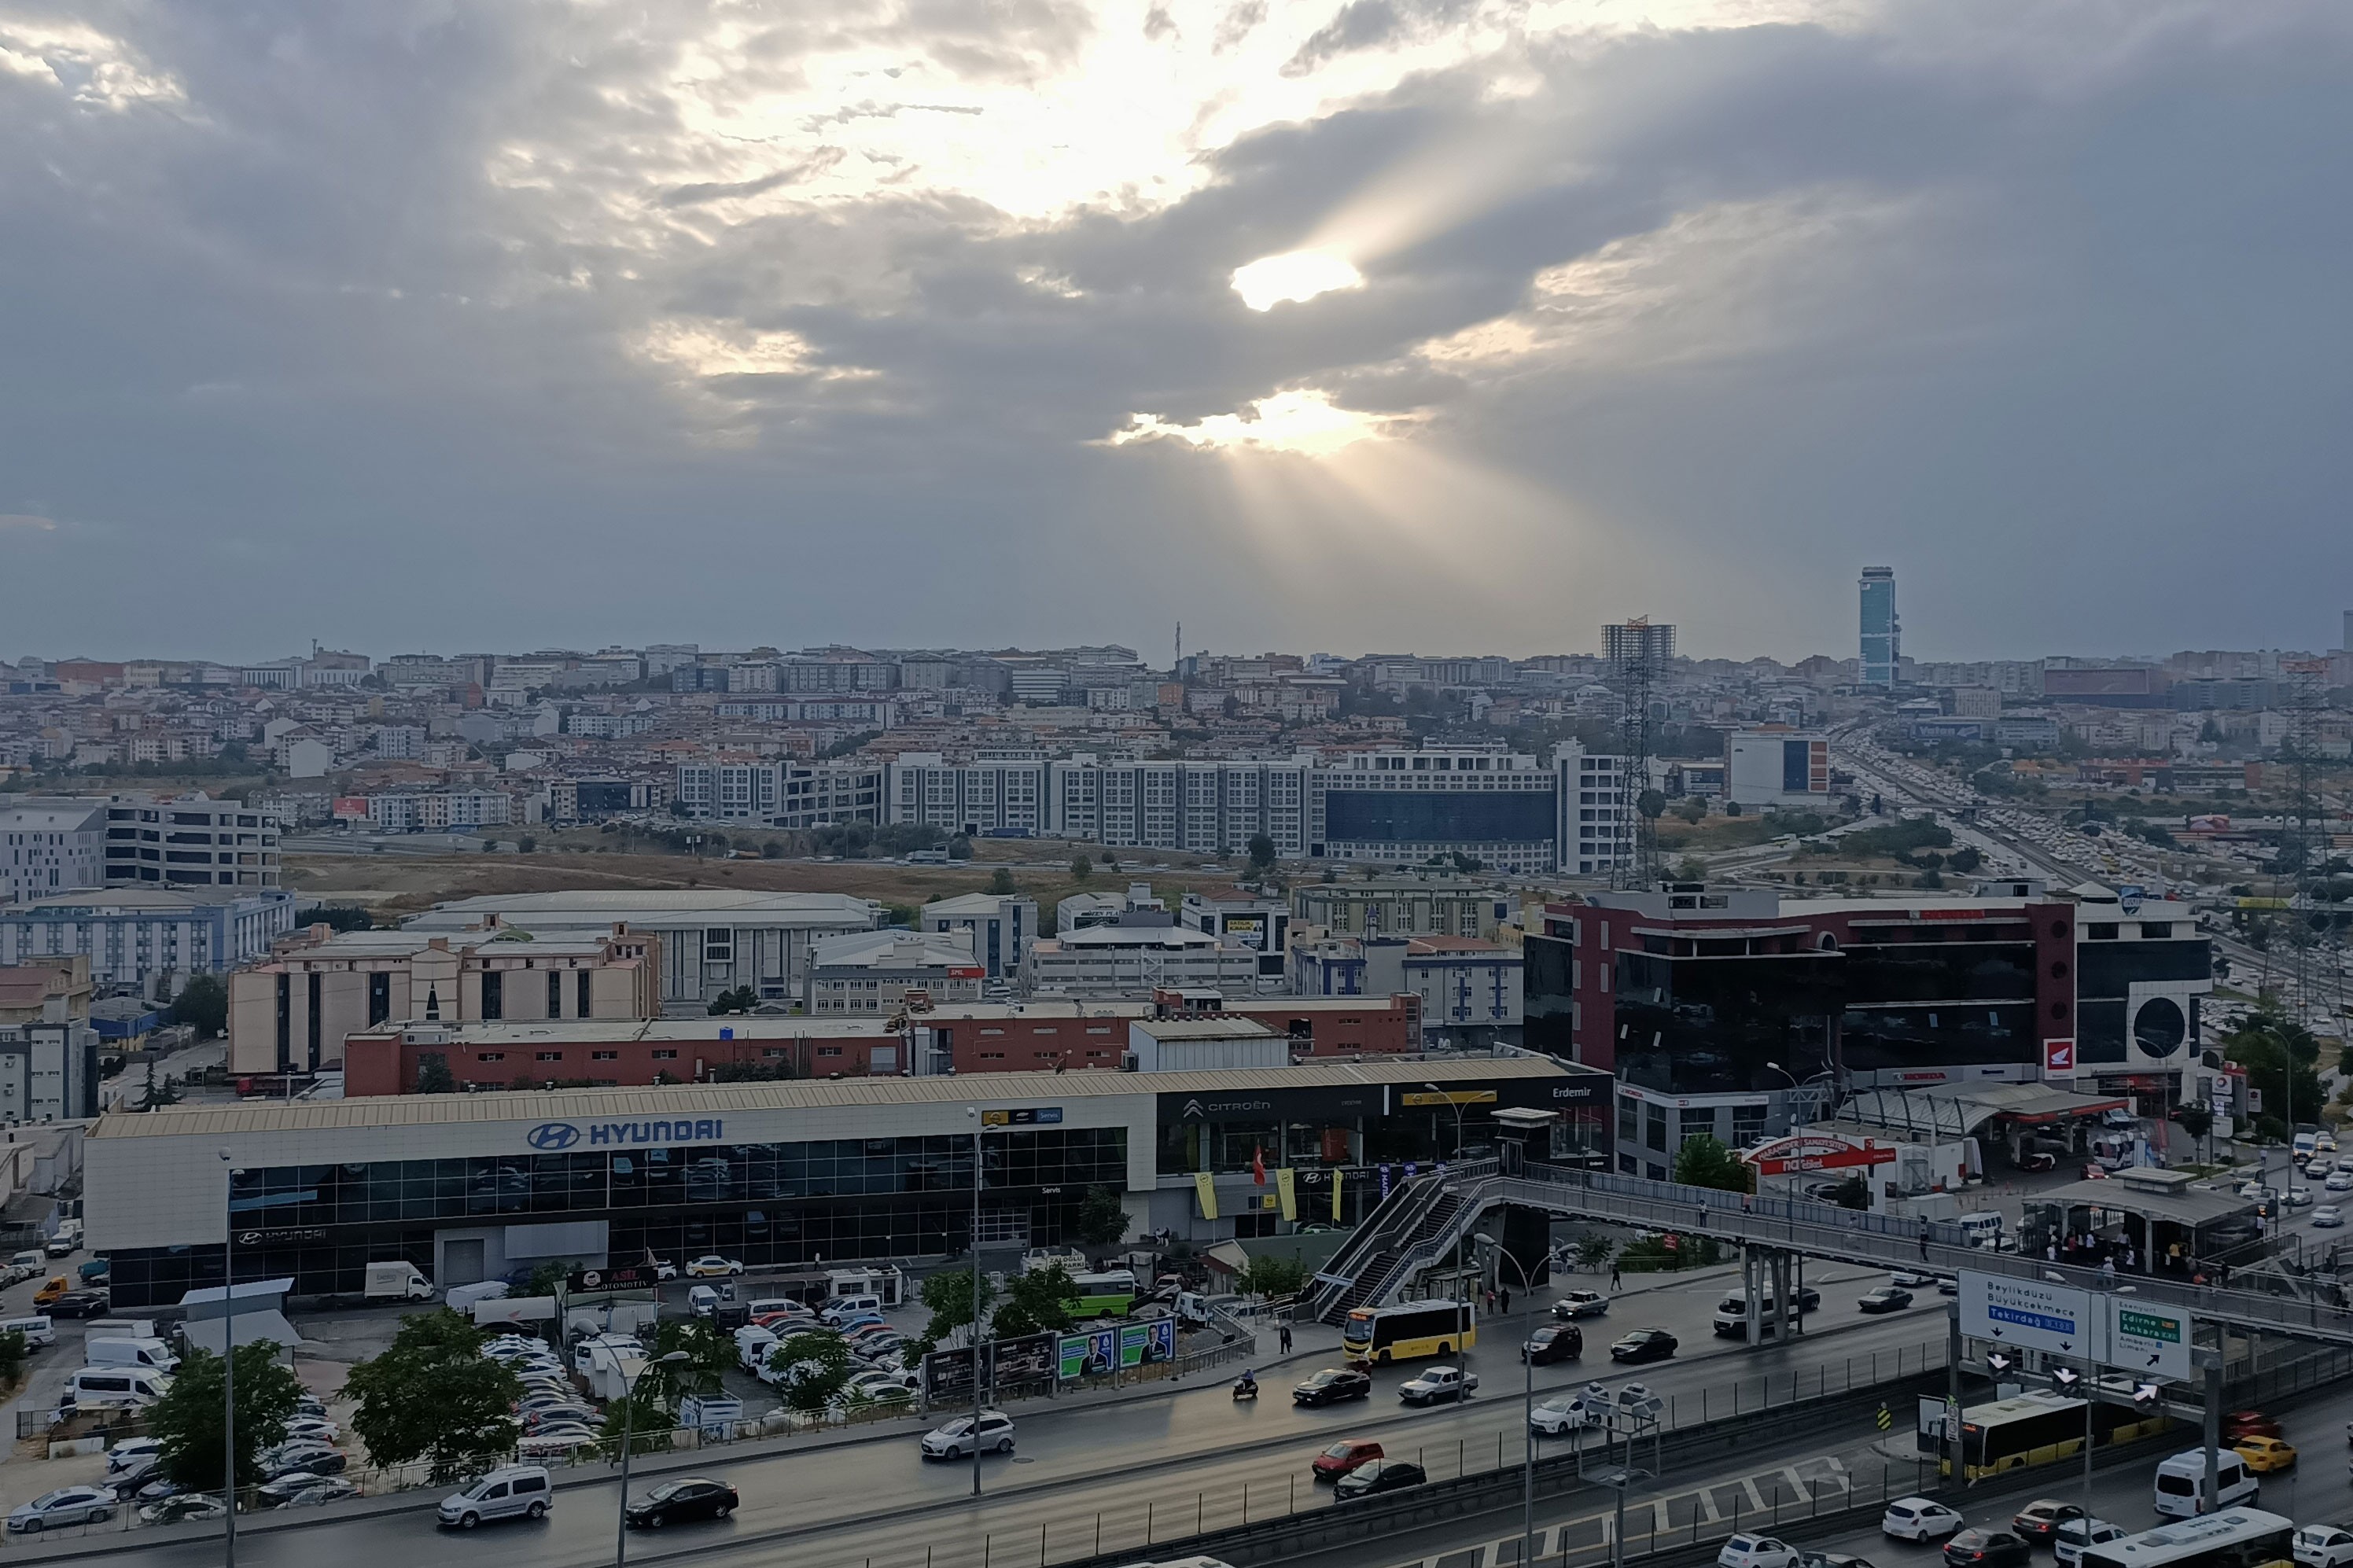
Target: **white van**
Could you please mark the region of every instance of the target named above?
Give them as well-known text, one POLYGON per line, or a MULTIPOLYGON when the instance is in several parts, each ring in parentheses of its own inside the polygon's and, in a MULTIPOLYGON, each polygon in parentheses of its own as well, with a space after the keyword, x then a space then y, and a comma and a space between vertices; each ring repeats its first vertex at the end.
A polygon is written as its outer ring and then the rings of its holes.
POLYGON ((2154 1508, 2161 1517, 2184 1519, 2245 1502, 2252 1503, 2259 1497, 2260 1481, 2235 1451, 2226 1447, 2219 1453, 2216 1474, 2219 1500, 2210 1506, 2202 1504, 2207 1451, 2194 1448, 2164 1460, 2157 1467, 2154 1487, 2154 1508))
POLYGON ((161 1399, 172 1384, 170 1376, 142 1368, 120 1367, 87 1367, 76 1372, 69 1380, 65 1390, 78 1408, 139 1406, 161 1399))
POLYGON ((482 1522, 511 1518, 543 1519, 552 1508, 552 1481, 547 1468, 533 1465, 513 1465, 498 1468, 441 1502, 438 1510, 438 1523, 471 1530, 482 1522))
POLYGON ((708 1318, 715 1316, 721 1300, 718 1290, 710 1286, 699 1284, 690 1288, 688 1294, 688 1306, 692 1316, 708 1318))
POLYGON ((827 1324, 838 1326, 848 1318, 865 1312, 881 1312, 883 1304, 879 1294, 867 1292, 839 1295, 828 1298, 821 1305, 818 1315, 827 1324))
POLYGON ((12 1331, 23 1334, 26 1348, 31 1351, 45 1348, 54 1343, 56 1336, 53 1320, 45 1314, 0 1321, 0 1335, 12 1331))
POLYGON ((1999 1247, 2004 1227, 2002 1215, 1992 1211, 1977 1211, 1959 1215, 1956 1222, 1966 1237, 1969 1247, 1994 1250, 1999 1247))
POLYGON ((779 1342, 778 1336, 768 1329, 754 1325, 746 1325, 735 1331, 733 1338, 740 1366, 756 1373, 764 1367, 770 1352, 779 1342))
POLYGON ((176 1370, 179 1359, 160 1338, 92 1338, 85 1342, 85 1361, 91 1366, 121 1366, 142 1368, 168 1374, 176 1370))
POLYGON ((609 1351, 616 1357, 645 1358, 647 1351, 641 1341, 631 1335, 603 1334, 586 1337, 574 1347, 573 1371, 584 1376, 591 1373, 596 1363, 596 1352, 600 1350, 609 1351))

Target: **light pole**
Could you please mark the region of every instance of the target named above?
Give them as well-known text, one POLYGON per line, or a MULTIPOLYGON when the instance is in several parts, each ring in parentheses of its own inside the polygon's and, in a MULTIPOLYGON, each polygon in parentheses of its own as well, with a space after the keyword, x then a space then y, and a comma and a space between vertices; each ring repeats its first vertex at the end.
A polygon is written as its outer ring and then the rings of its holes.
MULTIPOLYGON (((1461 1157, 1466 1141, 1465 1123, 1461 1109, 1451 1094, 1432 1082, 1425 1082, 1423 1089, 1436 1096, 1451 1110, 1458 1125, 1457 1154, 1458 1160, 1461 1157)), ((1458 1320, 1455 1351, 1458 1374, 1464 1373, 1461 1324, 1458 1320)))
POLYGON ((985 1175, 983 1133, 984 1121, 976 1106, 965 1108, 973 1126, 973 1202, 971 1221, 972 1318, 968 1332, 973 1404, 972 1426, 973 1461, 971 1493, 976 1500, 981 1496, 982 1453, 981 1436, 983 1411, 981 1367, 981 1289, 980 1242, 981 1196, 985 1175))
POLYGON ((237 1490, 234 1382, 235 1330, 233 1189, 236 1172, 230 1165, 231 1152, 224 1147, 217 1152, 224 1169, 224 1391, 226 1509, 225 1515, 225 1568, 236 1568, 236 1511, 237 1490))
POLYGON ((625 1568, 629 1501, 628 1491, 632 1442, 635 1391, 645 1373, 656 1366, 683 1363, 691 1359, 683 1350, 670 1352, 642 1365, 637 1376, 624 1378, 623 1425, 618 1518, 617 1524, 616 1568, 625 1568))
MULTIPOLYGON (((1535 1433, 1533 1426, 1533 1354, 1531 1347, 1533 1288, 1525 1271, 1499 1242, 1484 1232, 1473 1234, 1472 1241, 1493 1248, 1498 1259, 1510 1262, 1523 1287, 1522 1354, 1524 1363, 1524 1537, 1521 1563, 1535 1563, 1533 1512, 1535 1433)), ((1547 1252, 1547 1262, 1555 1255, 1547 1252)))

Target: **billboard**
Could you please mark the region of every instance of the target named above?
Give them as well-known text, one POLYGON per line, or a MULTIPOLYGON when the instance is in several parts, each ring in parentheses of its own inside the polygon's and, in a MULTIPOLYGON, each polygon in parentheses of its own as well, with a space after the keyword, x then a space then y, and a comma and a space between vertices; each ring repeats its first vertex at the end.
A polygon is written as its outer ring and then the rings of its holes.
POLYGON ((1119 1352, 1118 1332, 1116 1326, 1099 1326, 1059 1336, 1059 1373, 1063 1381, 1075 1381, 1084 1376, 1106 1374, 1115 1369, 1119 1352))
MULTIPOLYGON (((986 1342, 983 1347, 984 1392, 1017 1384, 1046 1380, 1057 1372, 1058 1335, 1050 1332, 986 1342)), ((934 1404, 968 1402, 972 1396, 970 1352, 967 1347, 933 1352, 923 1358, 921 1373, 926 1398, 934 1404)))
POLYGON ((334 797, 332 808, 333 818, 340 820, 366 820, 370 816, 367 798, 362 796, 334 797))

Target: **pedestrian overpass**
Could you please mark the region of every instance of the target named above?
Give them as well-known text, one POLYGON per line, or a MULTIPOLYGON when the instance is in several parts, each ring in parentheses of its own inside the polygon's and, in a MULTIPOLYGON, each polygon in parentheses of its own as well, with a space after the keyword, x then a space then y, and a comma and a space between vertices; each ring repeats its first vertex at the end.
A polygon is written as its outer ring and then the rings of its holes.
POLYGON ((1881 1269, 1915 1268, 1949 1275, 1964 1269, 2037 1279, 2089 1290, 2128 1291, 2144 1300, 2192 1311, 2201 1321, 2238 1330, 2353 1345, 2353 1310, 2296 1295, 2203 1286, 2152 1276, 2105 1277, 2094 1270, 1972 1247, 1957 1224, 1894 1218, 1804 1200, 1746 1194, 1531 1162, 1507 1172, 1497 1161, 1466 1163, 1406 1182, 1378 1206, 1312 1281, 1307 1302, 1317 1320, 1340 1323, 1354 1307, 1387 1305, 1421 1272, 1440 1263, 1504 1208, 1697 1236, 1767 1255, 1792 1255, 1881 1269))

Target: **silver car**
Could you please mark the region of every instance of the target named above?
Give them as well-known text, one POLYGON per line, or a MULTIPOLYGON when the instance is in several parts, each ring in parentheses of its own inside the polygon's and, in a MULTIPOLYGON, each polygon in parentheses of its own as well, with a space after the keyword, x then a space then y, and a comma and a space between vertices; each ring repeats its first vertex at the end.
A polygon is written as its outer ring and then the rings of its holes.
POLYGON ((116 1502, 109 1492, 92 1486, 72 1486, 50 1491, 11 1511, 5 1520, 8 1533, 34 1533, 58 1527, 102 1522, 113 1517, 116 1502))

